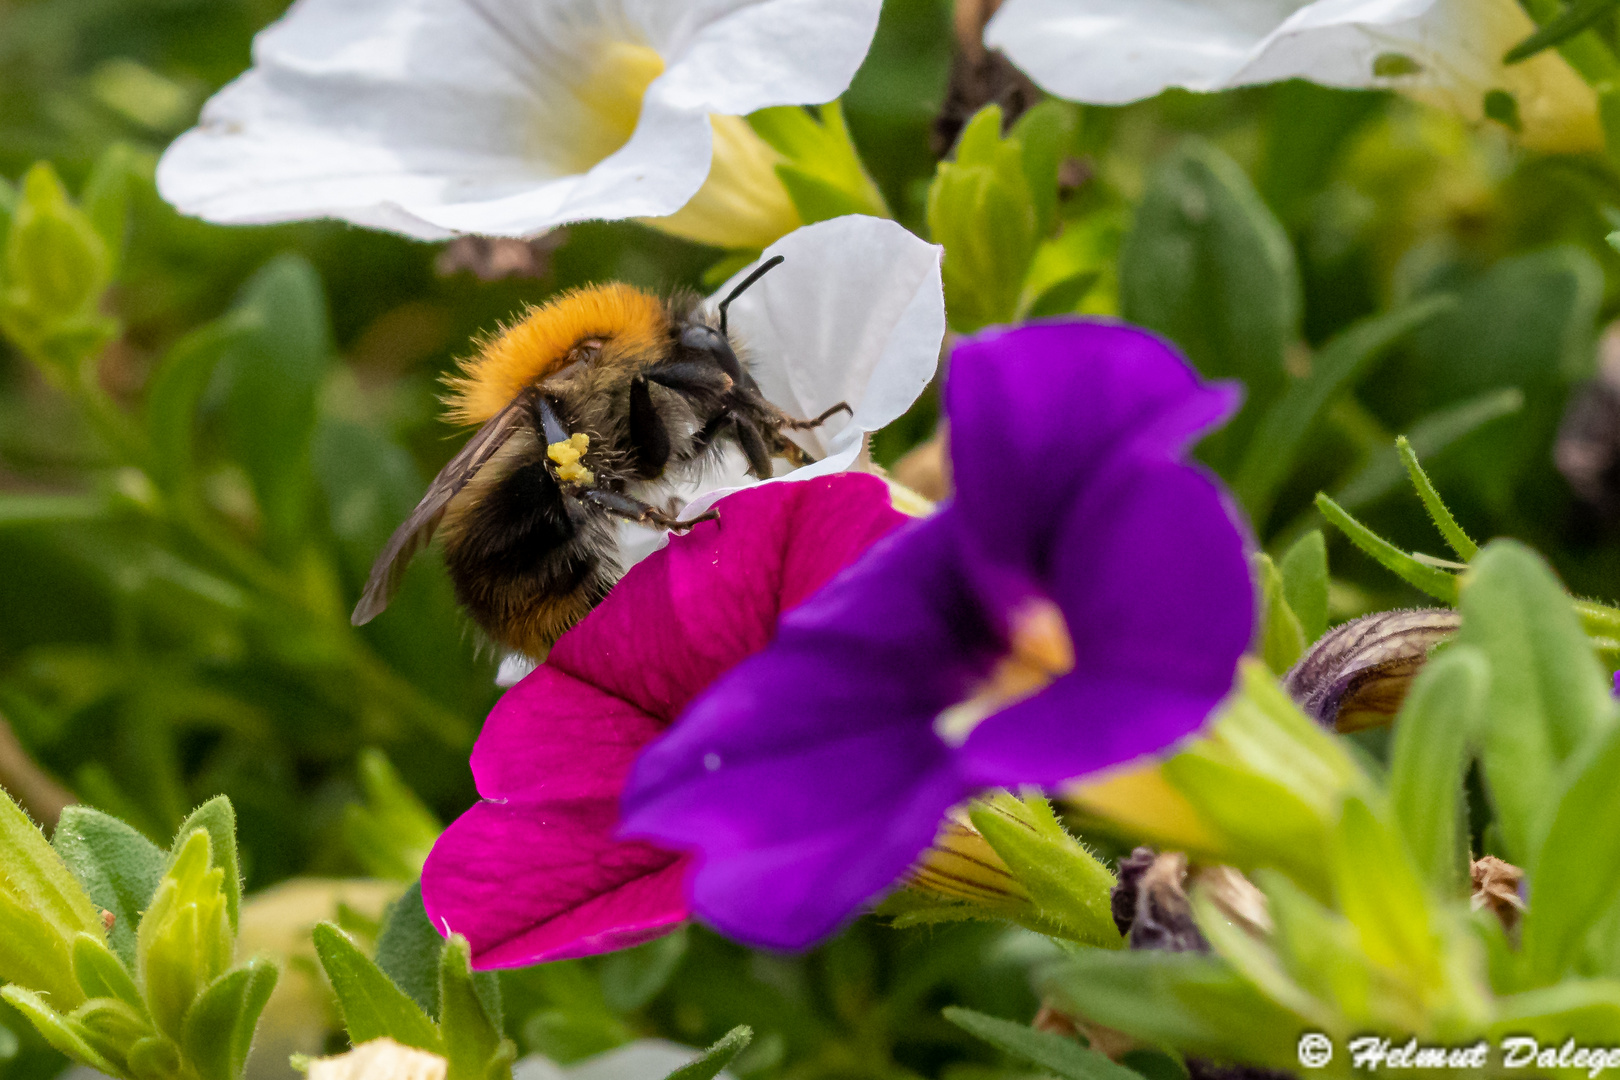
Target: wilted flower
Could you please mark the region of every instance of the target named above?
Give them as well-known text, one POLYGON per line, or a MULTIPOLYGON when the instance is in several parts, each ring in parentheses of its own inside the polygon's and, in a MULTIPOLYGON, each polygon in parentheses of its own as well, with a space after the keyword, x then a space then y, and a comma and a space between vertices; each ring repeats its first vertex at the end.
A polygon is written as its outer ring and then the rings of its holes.
POLYGON ((680 715, 690 700, 728 669, 769 643, 781 613, 797 605, 904 517, 891 506, 888 485, 869 474, 842 474, 801 483, 761 485, 725 499, 722 522, 704 522, 634 568, 593 612, 556 642, 546 662, 502 698, 486 722, 470 761, 483 800, 450 826, 429 856, 423 874, 423 903, 436 926, 468 937, 478 967, 514 966, 620 948, 659 935, 688 916, 682 885, 689 859, 647 844, 617 839, 620 793, 634 757, 680 715))
POLYGON ((1416 675, 1436 646, 1455 635, 1460 624, 1459 613, 1446 607, 1380 612, 1341 624, 1319 639, 1284 676, 1284 686, 1301 709, 1318 721, 1343 733, 1389 724, 1399 710, 1416 675))
POLYGON ((254 67, 206 104, 199 126, 171 145, 158 168, 159 189, 180 210, 220 223, 259 223, 328 216, 429 240, 461 232, 523 237, 569 221, 664 216, 682 209, 701 188, 718 207, 693 206, 671 229, 698 240, 737 247, 761 247, 798 224, 798 216, 773 169, 779 157, 740 116, 768 106, 829 102, 847 87, 875 32, 880 0, 743 0, 719 5, 633 4, 601 0, 299 0, 285 17, 255 38, 254 67))
POLYGON ((1595 93, 1556 51, 1550 49, 1514 66, 1502 64, 1503 55, 1536 29, 1516 0, 1321 0, 1257 5, 1239 0, 1167 0, 1152 4, 1134 0, 1008 0, 986 29, 985 44, 1001 50, 1046 91, 1071 100, 1118 104, 1152 96, 1171 86, 1206 92, 1297 78, 1340 87, 1393 89, 1477 121, 1488 116, 1520 131, 1526 145, 1560 153, 1603 147, 1595 93))
POLYGON ((717 682, 636 762, 626 794, 624 834, 697 854, 687 893, 696 914, 745 943, 791 949, 811 944, 896 882, 934 838, 947 809, 986 787, 1058 783, 1159 750, 1196 729, 1231 686, 1235 664, 1251 636, 1253 599, 1243 537, 1217 484, 1181 459, 1188 442, 1235 408, 1236 391, 1203 383, 1159 338, 1129 327, 1071 320, 987 333, 957 348, 945 392, 956 495, 940 512, 894 533, 817 595, 783 617, 775 642, 717 682))

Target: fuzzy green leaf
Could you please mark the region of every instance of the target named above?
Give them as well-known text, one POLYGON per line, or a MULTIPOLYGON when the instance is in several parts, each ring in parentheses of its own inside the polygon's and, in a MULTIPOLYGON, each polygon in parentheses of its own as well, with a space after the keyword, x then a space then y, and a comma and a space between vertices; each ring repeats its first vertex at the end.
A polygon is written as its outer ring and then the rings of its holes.
POLYGON ((132 969, 136 961, 136 929, 140 913, 148 908, 167 865, 169 856, 136 830, 117 819, 88 807, 71 805, 64 810, 52 839, 54 848, 83 887, 92 903, 114 917, 107 937, 114 952, 132 969))
POLYGON ((727 1034, 708 1048, 700 1058, 668 1074, 665 1080, 712 1080, 733 1061, 739 1053, 749 1045, 753 1037, 752 1029, 744 1024, 730 1030, 727 1034))
POLYGON ((1518 542, 1497 539, 1488 545, 1470 567, 1459 603, 1463 623, 1456 642, 1480 648, 1490 665, 1491 681, 1482 734, 1482 766, 1509 859, 1534 872, 1533 860, 1555 808, 1564 763, 1589 739, 1614 726, 1614 705, 1592 647, 1557 579, 1541 558, 1518 542))
POLYGON ((412 884, 386 911, 376 950, 376 964, 400 990, 416 1003, 427 1016, 437 1018, 439 1010, 439 968, 444 939, 433 927, 423 905, 420 882, 412 884))
POLYGON ((1279 676, 1286 673, 1306 650, 1308 640, 1300 620, 1288 602, 1284 579, 1269 556, 1258 552, 1254 557, 1255 572, 1260 582, 1262 619, 1260 629, 1260 653, 1269 668, 1279 676))
MULTIPOLYGON (((74 935, 83 932, 102 938, 103 928, 93 905, 66 865, 19 806, 0 791, 0 913, 14 928, 25 911, 37 919, 28 939, 11 939, 9 934, 0 931, 0 964, 6 964, 5 956, 48 949, 63 962, 68 957, 74 935)), ((63 981, 72 983, 65 964, 61 964, 61 976, 50 985, 32 986, 59 995, 53 1000, 70 1005, 78 1002, 77 990, 64 993, 63 981)))
POLYGON ((351 1043, 357 1045, 382 1037, 435 1053, 444 1054, 444 1042, 438 1030, 421 1008, 406 995, 334 925, 321 922, 313 931, 316 952, 337 996, 351 1043))
POLYGON ((943 1015, 948 1021, 1016 1058, 1028 1062, 1064 1080, 1141 1080, 1137 1073, 1068 1037, 1034 1029, 1026 1025, 991 1016, 971 1009, 953 1006, 943 1009, 943 1015))
POLYGON ((1088 945, 1117 948, 1123 944, 1112 915, 1110 897, 1116 880, 1111 872, 1064 829, 1045 799, 1036 794, 1021 800, 1003 792, 987 800, 970 804, 969 815, 973 825, 1002 859, 1016 881, 1026 889, 1042 919, 1063 936, 1088 945))
POLYGON ((371 876, 410 882, 418 878, 427 855, 442 831, 440 822, 405 783, 380 751, 369 749, 362 753, 360 761, 360 780, 367 799, 364 805, 352 804, 345 809, 344 832, 349 845, 371 876))
POLYGON ((0 892, 0 980, 48 994, 51 1000, 70 1009, 83 1001, 83 995, 72 972, 71 947, 40 914, 5 892, 0 892))
POLYGON ((188 817, 177 832, 171 854, 171 861, 178 858, 180 849, 194 830, 203 829, 209 834, 211 865, 222 872, 227 915, 233 932, 238 928, 241 899, 241 881, 237 848, 235 812, 230 800, 222 795, 210 800, 199 807, 188 817))
POLYGON ((121 960, 100 941, 86 934, 80 934, 73 943, 72 960, 74 974, 85 995, 90 998, 112 998, 123 1002, 142 1015, 146 1014, 146 1006, 132 976, 121 960))
POLYGON ((465 939, 458 935, 450 938, 441 955, 440 978, 441 1029, 448 1066, 446 1080, 509 1080, 516 1047, 502 1037, 498 1007, 491 1008, 480 994, 470 969, 470 949, 465 939))
POLYGON ((274 964, 264 959, 255 959, 217 978, 201 993, 186 1018, 182 1044, 187 1059, 201 1080, 238 1080, 242 1075, 259 1018, 277 982, 278 972, 274 964))
POLYGON ((1411 481, 1431 519, 1458 557, 1464 561, 1472 560, 1478 553, 1478 546, 1467 534, 1456 520, 1422 467, 1408 439, 1403 436, 1396 439, 1396 447, 1411 481))
POLYGON ((1325 518, 1346 534, 1353 544, 1389 571, 1423 592, 1447 604, 1456 604, 1458 595, 1458 581, 1456 576, 1446 571, 1424 563, 1386 541, 1349 514, 1328 496, 1318 493, 1314 503, 1325 518))
POLYGON ((600 975, 603 996, 609 1006, 617 1012, 633 1012, 652 1001, 675 974, 687 952, 688 936, 683 926, 671 934, 629 949, 619 951, 603 958, 600 975))
POLYGON ((1418 871, 1395 833, 1376 817, 1363 799, 1353 796, 1346 800, 1338 827, 1334 832, 1330 854, 1338 908, 1360 932, 1362 947, 1374 963, 1392 969, 1414 971, 1422 982, 1439 981, 1439 944, 1429 919, 1429 907, 1418 871))
POLYGON ((75 1060, 107 1074, 117 1075, 123 1070, 93 1049, 80 1025, 54 1011, 41 995, 16 985, 9 985, 0 990, 0 998, 21 1013, 53 1048, 75 1060))
POLYGON ((1392 814, 1426 882, 1442 895, 1457 895, 1464 885, 1467 860, 1466 823, 1463 786, 1473 734, 1483 719, 1490 669, 1482 652, 1463 644, 1448 648, 1427 662, 1415 680, 1395 720, 1388 787, 1392 814))

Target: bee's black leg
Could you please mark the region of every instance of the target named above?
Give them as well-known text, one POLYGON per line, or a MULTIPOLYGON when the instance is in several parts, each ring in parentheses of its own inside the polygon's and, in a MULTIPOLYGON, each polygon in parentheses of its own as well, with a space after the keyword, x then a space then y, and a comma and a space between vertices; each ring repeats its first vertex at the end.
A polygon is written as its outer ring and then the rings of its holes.
POLYGON ((782 426, 796 430, 804 430, 819 427, 832 417, 840 412, 844 412, 853 417, 853 409, 845 402, 840 402, 825 411, 817 417, 811 420, 801 420, 789 419, 782 426))
POLYGON ((635 451, 638 465, 638 474, 644 479, 652 479, 661 475, 668 460, 671 450, 669 434, 653 403, 647 379, 639 375, 631 382, 629 394, 629 440, 635 451))
POLYGON ((759 479, 769 479, 773 472, 769 448, 757 427, 748 419, 738 416, 735 420, 734 428, 740 445, 749 462, 749 472, 759 479))
POLYGON ((668 388, 692 396, 720 396, 730 391, 736 381, 716 364, 693 361, 679 361, 656 367, 646 373, 647 378, 668 388))
POLYGON ((679 532, 685 532, 700 522, 719 519, 719 511, 712 509, 689 521, 679 521, 674 515, 628 495, 608 491, 598 488, 586 488, 579 491, 578 497, 594 504, 616 515, 635 522, 679 532))

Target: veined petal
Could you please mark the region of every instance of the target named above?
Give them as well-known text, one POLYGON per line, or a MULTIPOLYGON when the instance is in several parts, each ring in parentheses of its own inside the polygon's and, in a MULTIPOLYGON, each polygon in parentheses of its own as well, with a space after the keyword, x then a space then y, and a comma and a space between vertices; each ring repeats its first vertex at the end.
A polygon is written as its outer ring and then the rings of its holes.
POLYGON ((715 113, 741 115, 776 104, 823 104, 843 94, 863 60, 877 27, 882 0, 701 0, 697 3, 672 4, 665 0, 633 0, 640 19, 666 27, 672 63, 660 91, 673 106, 715 113))
POLYGON ((178 139, 160 162, 158 180, 163 196, 185 212, 232 224, 330 216, 433 240, 459 231, 527 236, 568 220, 663 216, 675 212, 698 190, 709 170, 712 138, 707 114, 834 98, 848 82, 871 37, 846 38, 876 0, 839 0, 840 17, 811 29, 797 12, 805 0, 741 0, 691 5, 612 0, 299 0, 282 20, 257 36, 254 68, 208 102, 199 127, 178 139), (729 59, 728 74, 710 72, 715 47, 728 43, 755 51, 729 59), (779 8, 795 19, 791 35, 760 32, 761 21, 779 8))
POLYGON ((962 522, 979 554, 989 562, 1016 566, 1037 577, 1046 576, 1056 539, 1052 516, 1065 513, 1112 457, 1142 454, 1166 459, 1179 455, 1192 439, 1234 412, 1239 398, 1235 386, 1205 383, 1171 345, 1146 331, 1121 324, 1071 319, 1029 324, 1013 330, 984 332, 956 347, 944 396, 951 423, 951 468, 962 522))
POLYGON ((668 733, 638 758, 625 793, 623 835, 703 852, 690 881, 693 911, 723 931, 746 942, 778 948, 802 947, 820 937, 895 882, 933 838, 945 809, 969 794, 932 722, 943 709, 962 698, 994 661, 995 642, 961 584, 956 532, 946 512, 898 531, 807 602, 785 616, 772 648, 745 661, 703 694, 668 733))
POLYGON ((1195 468, 1167 460, 1126 459, 1113 466, 1071 508, 1056 532, 1050 593, 1063 613, 1073 645, 1075 668, 1038 694, 988 717, 971 732, 962 748, 962 768, 977 783, 988 786, 1028 783, 1055 784, 1114 766, 1165 747, 1197 730, 1231 687, 1236 663, 1251 639, 1254 614, 1245 535, 1217 484, 1195 468))
POLYGON ((1500 57, 1535 28, 1515 0, 1229 0, 1008 0, 986 28, 985 44, 1001 50, 1043 88, 1062 98, 1117 104, 1149 97, 1173 85, 1203 92, 1299 77, 1344 88, 1392 88, 1475 121, 1483 120, 1485 94, 1499 89, 1515 96, 1525 144, 1548 151, 1575 151, 1602 147, 1595 94, 1554 50, 1506 67, 1500 57))

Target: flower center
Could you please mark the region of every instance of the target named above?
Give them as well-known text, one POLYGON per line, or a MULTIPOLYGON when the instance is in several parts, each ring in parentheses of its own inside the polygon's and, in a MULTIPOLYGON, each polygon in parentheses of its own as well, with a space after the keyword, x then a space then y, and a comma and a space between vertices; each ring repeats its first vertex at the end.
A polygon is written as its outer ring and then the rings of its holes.
POLYGON ((665 70, 663 56, 649 46, 616 40, 602 46, 578 69, 569 88, 569 98, 545 109, 538 118, 536 128, 537 141, 560 175, 584 173, 626 145, 637 127, 647 86, 665 70))
POLYGON ((997 663, 988 677, 968 699, 944 711, 934 722, 934 731, 947 745, 960 746, 976 726, 991 715, 1038 693, 1057 678, 1073 670, 1075 660, 1073 644, 1060 609, 1048 600, 1032 600, 1016 610, 1010 618, 1010 646, 1008 654, 997 663))

